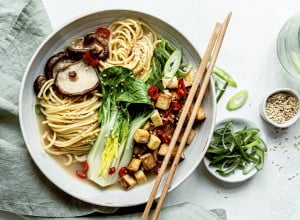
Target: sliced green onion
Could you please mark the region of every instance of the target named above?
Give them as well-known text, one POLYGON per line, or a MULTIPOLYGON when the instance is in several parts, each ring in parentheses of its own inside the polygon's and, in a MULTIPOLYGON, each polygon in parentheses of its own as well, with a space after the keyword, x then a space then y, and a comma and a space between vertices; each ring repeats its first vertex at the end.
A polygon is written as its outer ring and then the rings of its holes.
POLYGON ((267 151, 267 147, 263 140, 259 136, 259 129, 255 128, 249 128, 245 127, 236 131, 235 132, 234 121, 228 121, 222 127, 215 130, 210 144, 205 156, 210 160, 210 165, 217 168, 216 172, 222 176, 227 176, 234 173, 236 169, 241 169, 245 175, 255 169, 259 170, 263 168, 264 162, 264 155, 267 151))
POLYGON ((42 113, 41 110, 41 105, 40 104, 36 104, 35 107, 35 112, 38 116, 39 115, 42 113))
POLYGON ((180 65, 180 67, 177 72, 176 75, 180 77, 184 77, 189 74, 192 69, 192 67, 193 67, 191 63, 184 63, 180 65))
POLYGON ((247 100, 248 96, 248 91, 246 90, 242 90, 238 92, 231 97, 228 102, 226 106, 227 110, 231 111, 234 110, 238 109, 244 105, 247 100))
POLYGON ((237 83, 236 82, 230 74, 226 71, 220 68, 215 65, 213 71, 213 73, 221 79, 228 83, 230 86, 237 87, 237 83))
POLYGON ((227 81, 221 89, 220 89, 218 94, 217 95, 217 102, 220 100, 226 90, 227 86, 228 86, 228 82, 227 81))
POLYGON ((168 78, 172 78, 175 74, 179 68, 181 61, 182 57, 182 53, 181 49, 176 49, 171 55, 168 59, 164 67, 163 74, 164 76, 168 78))

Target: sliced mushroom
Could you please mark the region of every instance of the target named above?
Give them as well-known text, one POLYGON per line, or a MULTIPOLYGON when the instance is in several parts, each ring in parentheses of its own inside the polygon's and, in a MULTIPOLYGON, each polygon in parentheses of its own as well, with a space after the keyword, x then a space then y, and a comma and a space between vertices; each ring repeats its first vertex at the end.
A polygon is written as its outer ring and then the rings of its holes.
POLYGON ((37 96, 40 91, 42 87, 47 80, 47 78, 45 76, 41 75, 40 75, 35 79, 34 84, 34 90, 37 96))
POLYGON ((97 71, 96 69, 82 61, 79 61, 69 66, 57 74, 56 78, 55 79, 55 84, 60 92, 65 95, 70 96, 84 95, 96 89, 99 85, 100 84, 97 71))
POLYGON ((55 77, 53 74, 53 70, 55 66, 58 62, 63 60, 68 59, 68 54, 64 51, 63 51, 56 54, 55 54, 49 58, 45 66, 44 71, 45 75, 47 79, 51 79, 55 77))

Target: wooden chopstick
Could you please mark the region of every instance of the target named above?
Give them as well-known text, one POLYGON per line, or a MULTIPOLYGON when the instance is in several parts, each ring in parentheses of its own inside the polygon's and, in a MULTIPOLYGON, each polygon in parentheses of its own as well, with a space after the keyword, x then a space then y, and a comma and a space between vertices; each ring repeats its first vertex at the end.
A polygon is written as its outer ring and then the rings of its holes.
POLYGON ((176 154, 169 172, 169 174, 162 192, 159 200, 156 206, 152 219, 157 219, 160 213, 160 211, 171 184, 171 182, 173 178, 182 153, 184 149, 190 132, 194 123, 194 121, 196 117, 197 111, 201 104, 208 85, 211 77, 212 72, 218 56, 221 45, 223 41, 226 30, 230 20, 231 14, 232 13, 229 13, 224 22, 222 26, 223 26, 222 30, 219 36, 219 38, 216 44, 215 49, 208 68, 197 98, 193 109, 186 127, 176 154))
MULTIPOLYGON (((232 13, 230 13, 222 26, 219 22, 216 24, 205 53, 195 77, 194 82, 188 96, 179 119, 175 130, 170 143, 168 151, 164 159, 159 172, 156 178, 155 182, 144 211, 142 218, 143 220, 147 219, 152 205, 159 187, 159 186, 168 164, 172 153, 187 115, 197 91, 201 80, 204 73, 217 40, 218 40, 214 55, 213 55, 210 67, 211 71, 215 62, 225 34, 227 26, 229 22, 232 13)), ((173 162, 168 179, 168 181, 165 185, 162 198, 159 203, 155 211, 155 216, 154 214, 153 219, 157 219, 161 209, 163 201, 168 191, 178 163, 180 155, 183 149, 179 153, 180 149, 179 148, 175 158, 177 162, 173 162)), ((207 81, 207 79, 202 82, 206 84, 199 93, 198 99, 200 100, 198 106, 199 106, 203 98, 207 85, 209 81, 209 76, 207 81)), ((187 139, 185 136, 185 143, 187 139)), ((191 114, 193 115, 194 110, 191 114)))

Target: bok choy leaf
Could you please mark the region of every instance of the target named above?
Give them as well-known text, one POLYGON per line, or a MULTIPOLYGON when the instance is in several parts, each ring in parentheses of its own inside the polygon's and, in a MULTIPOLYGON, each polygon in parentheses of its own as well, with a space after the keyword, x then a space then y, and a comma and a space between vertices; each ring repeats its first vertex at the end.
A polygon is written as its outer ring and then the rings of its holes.
POLYGON ((87 161, 89 165, 88 178, 101 186, 107 186, 115 183, 118 179, 118 172, 120 168, 128 165, 131 159, 133 150, 133 137, 135 130, 143 125, 151 115, 153 108, 152 103, 148 96, 147 87, 143 81, 135 79, 132 70, 118 66, 105 69, 100 75, 101 86, 103 97, 101 106, 99 110, 99 121, 101 129, 96 141, 89 153, 87 161), (110 168, 114 167, 115 172, 110 174, 110 168))

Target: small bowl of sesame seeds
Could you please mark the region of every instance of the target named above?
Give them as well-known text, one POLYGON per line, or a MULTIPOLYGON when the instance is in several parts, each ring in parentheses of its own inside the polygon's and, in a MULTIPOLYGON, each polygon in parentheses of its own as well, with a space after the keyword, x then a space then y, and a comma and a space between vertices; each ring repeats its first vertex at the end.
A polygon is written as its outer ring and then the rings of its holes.
POLYGON ((271 124, 276 127, 283 128, 288 127, 295 123, 298 119, 300 115, 299 106, 300 98, 297 92, 291 89, 287 88, 280 88, 282 89, 277 89, 273 91, 266 96, 263 100, 260 106, 260 113, 263 119, 271 124))

